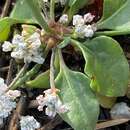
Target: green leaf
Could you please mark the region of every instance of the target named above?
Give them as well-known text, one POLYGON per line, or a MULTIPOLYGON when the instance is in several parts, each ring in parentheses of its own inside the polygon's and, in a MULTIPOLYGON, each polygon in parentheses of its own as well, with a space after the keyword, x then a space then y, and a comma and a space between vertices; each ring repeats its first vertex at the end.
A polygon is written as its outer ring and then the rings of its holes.
POLYGON ((104 0, 103 5, 103 15, 100 21, 98 22, 101 22, 112 16, 114 12, 115 13, 126 1, 127 0, 115 0, 117 1, 109 0, 104 0))
POLYGON ((89 85, 90 83, 89 79, 83 74, 79 72, 72 71, 66 67, 64 63, 62 63, 60 67, 60 72, 57 77, 56 80, 56 86, 61 90, 59 94, 60 97, 63 102, 63 103, 67 105, 69 109, 69 112, 62 114, 61 115, 62 118, 76 130, 94 130, 98 119, 99 111, 99 105, 97 100, 94 94, 91 90, 89 85))
MULTIPOLYGON (((130 0, 119 0, 115 1, 111 0, 104 0, 104 6, 103 17, 101 19, 97 24, 98 29, 109 29, 113 31, 114 31, 114 33, 110 32, 110 35, 115 36, 113 35, 129 34, 130 32, 130 8, 129 10, 130 4, 130 0)), ((101 31, 103 32, 99 32, 100 36, 101 34, 108 35, 109 35, 109 32, 101 31)))
POLYGON ((26 85, 31 88, 49 88, 50 87, 49 76, 50 71, 48 69, 47 71, 39 75, 33 80, 26 82, 26 85))
POLYGON ((86 46, 74 40, 72 40, 81 50, 85 59, 86 63, 85 68, 85 72, 91 79, 91 88, 100 94, 103 95, 110 97, 113 97, 124 96, 126 92, 128 83, 129 71, 129 66, 127 61, 124 55, 123 51, 120 46, 116 41, 109 37, 103 36, 101 36, 89 41, 86 42, 86 46))
POLYGON ((109 97, 101 95, 97 93, 96 92, 96 96, 101 106, 105 108, 112 108, 116 102, 116 99, 118 98, 114 97, 109 97))
POLYGON ((81 0, 70 0, 69 3, 69 5, 70 9, 68 11, 69 21, 72 19, 73 15, 77 13, 79 10, 80 9, 82 8, 89 3, 90 0, 82 0, 82 3, 81 0))
POLYGON ((8 37, 12 26, 16 24, 23 24, 21 23, 29 24, 30 22, 30 21, 22 19, 20 19, 22 20, 13 18, 7 17, 0 19, 0 42, 2 42, 6 40, 7 40, 8 37))
POLYGON ((37 23, 35 18, 34 17, 33 13, 29 6, 28 5, 26 0, 17 0, 17 1, 10 15, 11 18, 15 18, 21 20, 25 20, 31 23, 37 23))
POLYGON ((10 18, 9 17, 5 17, 5 18, 0 19, 0 42, 2 42, 6 40, 7 40, 8 37, 10 32, 11 26, 18 23, 23 23, 24 21, 10 18))

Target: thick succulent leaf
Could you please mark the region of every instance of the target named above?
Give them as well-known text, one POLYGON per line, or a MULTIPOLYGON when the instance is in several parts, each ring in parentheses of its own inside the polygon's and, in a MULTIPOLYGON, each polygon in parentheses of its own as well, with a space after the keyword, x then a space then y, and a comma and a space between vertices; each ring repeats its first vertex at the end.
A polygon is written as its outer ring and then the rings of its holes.
POLYGON ((10 32, 11 26, 18 23, 25 23, 23 22, 27 23, 23 20, 19 20, 7 17, 0 19, 0 42, 2 42, 6 40, 7 40, 8 37, 10 32))
POLYGON ((2 42, 6 40, 7 40, 8 37, 12 26, 16 24, 22 24, 23 23, 28 24, 31 22, 29 21, 25 19, 26 20, 23 19, 19 20, 21 19, 9 18, 11 17, 6 17, 1 19, 0 20, 0 42, 2 42))
POLYGON ((91 78, 91 88, 102 95, 108 96, 111 97, 124 96, 126 92, 128 83, 129 71, 129 66, 127 61, 124 55, 123 51, 120 46, 116 41, 109 37, 104 36, 100 36, 90 41, 87 41, 86 45, 84 45, 78 42, 76 42, 72 40, 72 42, 75 42, 76 44, 81 50, 86 61, 85 69, 85 73, 91 78))
POLYGON ((115 0, 117 1, 109 0, 104 0, 103 5, 103 13, 102 17, 99 22, 101 22, 112 16, 114 12, 115 13, 127 0, 115 0))
POLYGON ((109 97, 101 95, 97 93, 96 92, 96 96, 101 106, 105 108, 112 108, 116 102, 116 99, 118 98, 114 97, 109 97))
POLYGON ((21 20, 25 20, 31 23, 36 23, 36 20, 35 19, 32 11, 29 7, 26 0, 17 0, 17 1, 10 15, 11 18, 15 18, 21 20))
POLYGON ((70 8, 68 12, 69 18, 70 21, 75 13, 76 14, 78 11, 78 10, 82 8, 89 3, 90 0, 82 0, 82 3, 81 0, 70 0, 69 2, 69 6, 70 8))
POLYGON ((46 72, 42 73, 39 75, 33 80, 27 82, 26 85, 31 88, 49 88, 50 84, 49 79, 49 75, 50 71, 48 69, 46 72))
MULTIPOLYGON (((104 10, 102 19, 97 23, 98 29, 109 29, 113 31, 117 31, 113 33, 111 32, 110 31, 111 35, 128 34, 130 33, 130 8, 129 10, 130 4, 130 0, 119 0, 115 1, 109 0, 104 0, 104 10)), ((105 34, 106 36, 106 32, 102 32, 101 34, 105 34)), ((107 32, 107 35, 109 35, 109 32, 107 32)))
POLYGON ((63 102, 63 103, 67 105, 69 109, 69 112, 62 114, 61 115, 62 118, 76 130, 94 130, 95 128, 98 117, 99 111, 99 105, 97 100, 89 85, 90 83, 89 79, 83 74, 79 72, 72 71, 69 69, 63 64, 60 67, 60 72, 58 75, 56 79, 56 85, 60 90, 60 94, 59 92, 60 97, 63 102))

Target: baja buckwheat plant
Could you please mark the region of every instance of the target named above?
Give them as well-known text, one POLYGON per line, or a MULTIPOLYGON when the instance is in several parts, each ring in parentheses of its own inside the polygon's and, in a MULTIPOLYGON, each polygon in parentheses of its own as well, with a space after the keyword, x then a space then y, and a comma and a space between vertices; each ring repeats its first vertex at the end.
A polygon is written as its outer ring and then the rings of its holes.
MULTIPOLYGON (((129 71, 129 66, 122 49, 119 43, 112 38, 115 36, 130 34, 130 0, 103 0, 103 10, 101 18, 99 20, 95 20, 97 16, 93 13, 89 12, 87 8, 94 0, 17 0, 8 17, 4 17, 0 19, 0 36, 1 50, 3 55, 7 55, 9 60, 15 63, 15 71, 10 82, 6 84, 6 81, 4 81, 5 75, 0 78, 0 124, 4 124, 3 120, 7 119, 13 112, 16 108, 17 116, 12 119, 18 122, 14 125, 22 130, 38 130, 43 124, 38 119, 38 121, 31 115, 22 114, 22 109, 19 108, 19 101, 21 97, 26 95, 29 104, 26 106, 26 110, 34 107, 36 111, 45 112, 45 115, 54 118, 57 114, 75 130, 95 130, 99 114, 99 106, 110 108, 115 104, 117 97, 124 96, 126 93, 128 85, 129 71), (79 66, 78 69, 72 66, 67 61, 66 52, 67 50, 67 55, 71 55, 71 61, 75 63, 79 66), (74 61, 79 54, 85 63, 78 63, 74 61), (34 96, 30 99, 30 92, 34 96), (74 55, 70 52, 72 47, 74 55), (38 90, 38 94, 34 93, 38 90)), ((117 109, 111 110, 112 118, 118 117, 122 117, 122 112, 117 113, 117 109)))

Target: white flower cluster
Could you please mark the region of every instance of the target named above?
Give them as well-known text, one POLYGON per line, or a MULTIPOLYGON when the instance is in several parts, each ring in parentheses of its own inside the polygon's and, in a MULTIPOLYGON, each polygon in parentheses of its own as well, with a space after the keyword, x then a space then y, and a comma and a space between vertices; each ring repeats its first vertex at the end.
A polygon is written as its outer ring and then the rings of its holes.
POLYGON ((40 95, 35 99, 38 101, 39 105, 38 109, 39 111, 43 111, 43 107, 46 106, 47 106, 45 110, 46 115, 50 116, 51 117, 55 117, 56 113, 64 113, 68 111, 68 107, 65 105, 63 105, 58 95, 54 92, 53 91, 52 89, 47 89, 49 90, 44 91, 45 95, 46 96, 40 95))
POLYGON ((73 18, 73 24, 75 27, 75 32, 78 36, 82 38, 87 37, 85 38, 92 37, 93 36, 95 31, 96 31, 96 27, 95 24, 92 24, 91 26, 90 22, 92 22, 95 16, 90 13, 88 13, 84 15, 84 17, 80 15, 74 15, 73 18))
POLYGON ((13 39, 12 42, 13 43, 11 43, 7 41, 6 40, 2 46, 4 52, 7 52, 12 51, 11 54, 11 55, 13 58, 21 60, 24 59, 25 64, 26 63, 30 63, 31 61, 35 62, 39 64, 42 64, 44 62, 44 58, 42 58, 42 55, 40 51, 41 42, 40 39, 40 34, 36 32, 32 34, 29 38, 25 39, 24 38, 23 36, 16 34, 13 39))
POLYGON ((14 90, 9 90, 7 93, 5 92, 8 88, 6 84, 5 84, 3 79, 1 77, 0 79, 0 123, 2 124, 3 123, 3 119, 8 117, 13 109, 16 107, 16 102, 13 100, 17 97, 20 96, 20 91, 16 90, 12 91, 14 90))
POLYGON ((59 21, 61 24, 65 24, 68 23, 68 15, 67 14, 63 14, 60 18, 59 21))
POLYGON ((40 127, 40 123, 38 122, 37 121, 33 116, 22 116, 20 120, 20 122, 21 130, 33 130, 41 128, 40 127))
POLYGON ((126 103, 122 102, 120 103, 118 103, 114 105, 110 112, 112 119, 125 118, 130 118, 130 109, 127 105, 126 103))

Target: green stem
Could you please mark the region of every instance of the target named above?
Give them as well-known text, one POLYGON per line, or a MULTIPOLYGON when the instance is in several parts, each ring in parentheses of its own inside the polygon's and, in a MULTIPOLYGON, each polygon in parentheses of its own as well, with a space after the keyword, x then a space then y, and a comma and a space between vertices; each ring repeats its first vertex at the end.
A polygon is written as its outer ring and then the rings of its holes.
POLYGON ((96 32, 95 35, 96 36, 104 35, 111 36, 124 35, 126 35, 130 33, 130 30, 123 31, 119 30, 115 31, 106 31, 96 32))
POLYGON ((41 66, 41 64, 36 64, 31 70, 26 73, 23 77, 19 78, 19 79, 13 86, 12 85, 10 89, 16 89, 16 88, 21 86, 23 84, 29 79, 35 75, 35 73, 36 75, 39 70, 41 66))
POLYGON ((48 33, 51 33, 52 32, 47 23, 40 9, 39 2, 38 4, 37 0, 26 0, 34 15, 34 16, 43 29, 48 33))
POLYGON ((55 18, 55 0, 51 0, 50 3, 50 16, 51 20, 53 20, 54 22, 55 18))
MULTIPOLYGON (((22 77, 21 77, 17 80, 18 81, 14 83, 16 84, 11 85, 10 89, 17 89, 15 88, 19 87, 32 77, 37 74, 37 73, 41 67, 43 65, 40 64, 36 64, 35 66, 22 77)), ((48 49, 47 46, 44 52, 44 57, 45 59, 49 51, 49 47, 48 49)))
POLYGON ((50 64, 50 85, 52 89, 55 89, 54 73, 55 73, 54 67, 55 53, 55 48, 53 48, 52 51, 51 59, 50 64))
POLYGON ((62 49, 58 49, 58 51, 60 62, 60 68, 61 70, 63 66, 66 67, 66 65, 64 61, 63 56, 61 50, 62 49))
POLYGON ((28 67, 28 64, 26 62, 25 64, 18 74, 17 75, 8 87, 8 89, 12 88, 14 85, 18 80, 26 71, 28 67))

